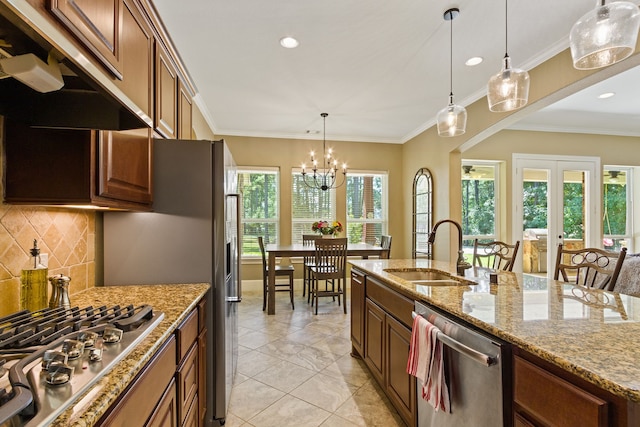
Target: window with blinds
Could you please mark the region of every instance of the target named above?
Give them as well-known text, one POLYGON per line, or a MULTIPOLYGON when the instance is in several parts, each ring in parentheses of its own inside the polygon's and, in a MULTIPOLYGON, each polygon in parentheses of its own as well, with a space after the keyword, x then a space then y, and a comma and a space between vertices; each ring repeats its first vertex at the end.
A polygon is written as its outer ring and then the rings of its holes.
POLYGON ((335 189, 328 190, 324 191, 308 187, 305 183, 300 170, 294 170, 292 173, 292 190, 291 195, 292 217, 292 244, 302 243, 302 234, 313 234, 311 227, 314 222, 324 220, 332 222, 336 219, 335 189))
POLYGON ((278 243, 279 233, 279 172, 278 168, 238 167, 238 185, 239 191, 242 195, 242 206, 241 217, 243 234, 242 241, 242 257, 260 256, 260 249, 258 245, 257 236, 263 236, 265 243, 278 243))
POLYGON ((380 244, 381 235, 387 234, 387 192, 388 186, 386 173, 349 171, 346 182, 347 234, 349 241, 353 243, 364 242, 371 244, 380 244))

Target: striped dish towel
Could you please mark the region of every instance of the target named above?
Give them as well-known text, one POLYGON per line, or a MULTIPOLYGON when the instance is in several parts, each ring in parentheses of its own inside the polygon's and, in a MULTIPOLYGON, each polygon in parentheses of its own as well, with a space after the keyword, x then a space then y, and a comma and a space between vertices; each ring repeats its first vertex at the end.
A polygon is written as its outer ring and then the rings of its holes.
POLYGON ((407 373, 416 377, 421 381, 422 389, 421 397, 426 401, 437 411, 441 410, 450 413, 450 401, 448 388, 446 382, 442 343, 437 339, 437 335, 440 331, 436 326, 420 315, 416 315, 413 324, 409 355, 407 366, 407 373))

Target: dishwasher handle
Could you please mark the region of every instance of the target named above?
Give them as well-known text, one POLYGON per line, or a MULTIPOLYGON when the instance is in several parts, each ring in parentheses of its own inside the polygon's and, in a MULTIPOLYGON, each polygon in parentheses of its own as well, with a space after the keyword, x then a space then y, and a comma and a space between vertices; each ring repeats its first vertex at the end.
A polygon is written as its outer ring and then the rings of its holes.
MULTIPOLYGON (((489 355, 485 354, 466 345, 445 334, 441 331, 439 331, 436 338, 453 350, 458 352, 474 361, 479 363, 487 367, 491 366, 497 363, 497 359, 489 355)), ((412 319, 419 315, 415 312, 412 312, 412 319)))

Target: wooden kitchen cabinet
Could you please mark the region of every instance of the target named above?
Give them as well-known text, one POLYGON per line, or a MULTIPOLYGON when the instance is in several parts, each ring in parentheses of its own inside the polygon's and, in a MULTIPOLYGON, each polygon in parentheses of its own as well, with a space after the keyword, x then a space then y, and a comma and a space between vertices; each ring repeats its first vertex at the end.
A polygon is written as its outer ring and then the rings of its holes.
POLYGON ((187 140, 192 139, 192 109, 193 97, 187 86, 182 79, 179 79, 178 116, 178 138, 187 140))
MULTIPOLYGON (((387 287, 369 276, 365 276, 364 281, 365 298, 364 307, 364 338, 362 343, 364 350, 364 361, 375 379, 379 382, 387 396, 407 425, 415 426, 417 419, 416 379, 408 374, 406 370, 411 336, 412 313, 414 302, 387 287)), ((352 317, 354 311, 352 304, 352 317)))
POLYGON ((515 426, 539 427, 554 425, 584 427, 625 426, 634 425, 633 409, 628 401, 612 394, 576 376, 534 356, 516 348, 513 357, 513 421, 515 426))
POLYGON ((48 6, 50 11, 71 34, 78 40, 99 60, 102 65, 118 79, 123 79, 123 59, 121 53, 121 33, 123 22, 123 0, 48 0, 48 6))
POLYGON ((124 0, 123 4, 121 40, 121 51, 123 75, 121 79, 114 82, 140 109, 149 118, 153 117, 153 100, 154 92, 153 88, 154 70, 154 51, 155 39, 150 24, 134 0, 124 0))
POLYGON ((198 384, 198 414, 200 425, 204 426, 207 408, 206 404, 207 396, 207 383, 207 357, 206 359, 207 339, 206 310, 206 299, 203 298, 198 305, 199 321, 198 350, 198 359, 199 363, 198 372, 199 377, 198 384))
POLYGON ((148 427, 177 427, 177 422, 178 418, 177 411, 177 404, 175 380, 172 380, 147 424, 148 427))
POLYGON ((6 203, 52 205, 91 205, 134 210, 149 210, 152 202, 151 165, 152 142, 150 128, 128 131, 104 131, 32 128, 19 122, 5 119, 5 199, 6 203))
POLYGON ((154 122, 156 131, 166 138, 173 139, 178 138, 178 77, 176 68, 169 54, 164 46, 160 43, 156 43, 155 64, 155 109, 154 122))
POLYGON ((204 299, 199 302, 196 308, 187 315, 171 336, 127 388, 110 411, 96 425, 113 427, 118 426, 160 426, 195 427, 202 426, 205 414, 200 412, 199 390, 207 385, 202 383, 202 373, 199 368, 206 359, 206 347, 201 347, 200 337, 204 331, 206 339, 206 327, 200 328, 200 324, 205 325, 206 317, 204 299))
MULTIPOLYGON (((177 376, 178 400, 178 415, 179 425, 183 426, 188 417, 190 409, 193 404, 198 404, 199 374, 199 347, 198 343, 199 329, 199 309, 195 309, 176 330, 177 340, 178 344, 177 348, 178 362, 177 376)), ((197 420, 197 414, 191 414, 192 419, 195 416, 197 420)))
POLYGON ((351 311, 350 309, 351 328, 352 355, 362 357, 364 354, 363 348, 364 336, 364 328, 365 322, 364 318, 365 290, 365 276, 357 270, 351 269, 351 279, 350 283, 351 289, 351 311))
MULTIPOLYGON (((144 426, 151 419, 154 423, 160 421, 155 419, 154 415, 160 412, 166 413, 157 415, 161 419, 165 418, 167 412, 172 413, 176 411, 172 409, 175 405, 170 402, 175 394, 171 395, 171 388, 175 389, 174 376, 176 368, 176 339, 172 336, 163 345, 161 349, 143 369, 120 397, 117 402, 99 423, 100 426, 111 427, 144 426), (157 410, 159 404, 166 406, 157 410), (165 391, 169 392, 168 396, 165 391)), ((158 425, 173 425, 164 420, 158 425)))

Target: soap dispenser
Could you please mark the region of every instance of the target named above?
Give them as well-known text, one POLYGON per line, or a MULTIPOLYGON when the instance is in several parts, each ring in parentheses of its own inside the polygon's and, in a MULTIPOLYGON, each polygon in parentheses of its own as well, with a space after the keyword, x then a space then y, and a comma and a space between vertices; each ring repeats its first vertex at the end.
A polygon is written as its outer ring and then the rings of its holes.
POLYGON ((29 250, 31 257, 27 265, 21 272, 20 308, 32 311, 40 310, 47 307, 48 303, 47 296, 47 285, 48 269, 41 264, 40 253, 36 239, 33 239, 33 248, 29 250))

